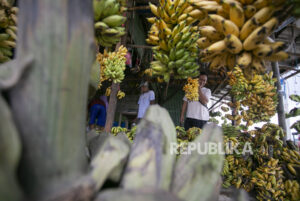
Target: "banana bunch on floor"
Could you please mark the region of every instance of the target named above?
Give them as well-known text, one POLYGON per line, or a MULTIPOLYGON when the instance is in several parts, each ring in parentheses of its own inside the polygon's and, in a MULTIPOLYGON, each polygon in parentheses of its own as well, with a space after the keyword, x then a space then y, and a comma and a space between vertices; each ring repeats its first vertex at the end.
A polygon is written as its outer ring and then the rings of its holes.
POLYGON ((130 131, 129 130, 126 134, 128 138, 131 142, 134 140, 136 133, 137 126, 133 126, 135 127, 132 127, 130 131))
POLYGON ((278 13, 283 13, 285 0, 255 0, 190 0, 190 3, 195 6, 200 10, 209 13, 199 24, 199 30, 201 37, 197 42, 202 51, 200 52, 201 60, 210 63, 210 70, 217 73, 221 68, 226 67, 228 71, 232 70, 236 65, 240 66, 251 77, 251 74, 260 74, 265 72, 265 61, 278 61, 288 59, 288 54, 283 51, 286 45, 282 42, 274 42, 268 37, 276 28, 279 24, 278 13))
POLYGON ((99 86, 101 86, 101 83, 106 80, 111 80, 115 83, 121 83, 125 76, 124 71, 126 67, 125 62, 127 61, 126 60, 125 56, 127 52, 126 48, 122 46, 120 46, 118 50, 114 52, 107 52, 105 49, 103 54, 99 53, 97 56, 97 59, 100 64, 100 82, 99 86))
POLYGON ((287 197, 289 200, 294 201, 300 200, 300 190, 299 183, 295 180, 286 180, 285 183, 285 190, 288 196, 287 197))
POLYGON ((199 85, 199 81, 198 77, 197 79, 192 79, 190 76, 187 80, 187 84, 185 85, 184 85, 183 89, 185 93, 185 95, 189 102, 190 101, 198 101, 199 99, 199 91, 198 93, 199 85))
POLYGON ((111 47, 116 43, 120 42, 120 37, 125 34, 125 27, 122 27, 127 18, 123 16, 123 12, 126 11, 126 0, 93 0, 94 16, 95 23, 94 25, 95 31, 95 35, 96 39, 100 46, 107 47, 111 47))
POLYGON ((227 188, 232 185, 238 188, 242 188, 249 192, 253 190, 256 194, 258 200, 287 200, 294 201, 299 200, 299 183, 296 181, 298 172, 295 168, 300 167, 300 156, 298 150, 293 150, 283 145, 284 132, 282 128, 275 124, 267 123, 259 129, 252 130, 247 132, 243 132, 237 127, 227 124, 222 125, 224 136, 224 142, 226 157, 224 162, 222 174, 223 180, 223 187, 227 188), (232 153, 227 151, 228 144, 232 146, 237 146, 237 150, 241 153, 245 144, 246 143, 250 143, 253 153, 248 155, 241 155, 234 152, 232 153))
POLYGON ((167 83, 172 75, 176 79, 185 79, 189 77, 195 77, 199 75, 198 71, 199 66, 197 62, 198 58, 198 49, 196 41, 199 39, 198 27, 192 24, 206 16, 202 11, 189 4, 187 0, 160 0, 158 6, 149 3, 151 11, 156 16, 148 18, 148 20, 152 25, 148 33, 147 43, 154 45, 153 49, 155 53, 153 53, 155 61, 151 62, 151 66, 154 75, 159 75, 164 77, 164 81, 167 83))
POLYGON ((113 134, 115 136, 119 134, 120 133, 126 133, 127 132, 127 128, 123 128, 118 126, 119 127, 112 127, 111 130, 111 134, 113 134))
POLYGON ((272 78, 273 75, 272 72, 261 75, 255 74, 249 81, 245 76, 243 70, 239 67, 235 67, 233 71, 228 73, 229 79, 229 84, 231 87, 231 93, 235 98, 238 103, 246 108, 245 111, 243 107, 237 107, 236 109, 240 111, 240 115, 231 118, 239 118, 237 119, 230 119, 233 120, 243 120, 247 122, 247 126, 250 126, 254 123, 262 121, 268 121, 276 112, 277 100, 275 82, 277 80, 272 78))
POLYGON ((284 197, 286 193, 285 192, 283 177, 283 172, 282 168, 278 165, 279 160, 277 159, 272 158, 267 162, 266 162, 260 166, 254 171, 252 173, 252 177, 251 181, 254 185, 256 190, 257 190, 258 194, 256 198, 261 201, 268 200, 285 200, 284 197))
POLYGON ((247 135, 246 133, 241 133, 241 130, 229 124, 223 124, 222 126, 224 135, 224 139, 223 143, 226 156, 223 166, 223 170, 221 175, 223 176, 223 187, 226 188, 230 187, 232 185, 238 188, 243 188, 248 192, 253 189, 253 185, 250 181, 253 162, 252 158, 248 156, 246 157, 242 155, 244 146, 246 142, 251 143, 251 139, 252 139, 251 135, 247 135), (240 153, 237 153, 233 150, 236 150, 240 153))
POLYGON ((1 0, 0 3, 0 63, 3 63, 9 61, 13 56, 13 50, 16 46, 17 34, 17 19, 18 9, 17 7, 13 7, 6 1, 8 0, 1 0))

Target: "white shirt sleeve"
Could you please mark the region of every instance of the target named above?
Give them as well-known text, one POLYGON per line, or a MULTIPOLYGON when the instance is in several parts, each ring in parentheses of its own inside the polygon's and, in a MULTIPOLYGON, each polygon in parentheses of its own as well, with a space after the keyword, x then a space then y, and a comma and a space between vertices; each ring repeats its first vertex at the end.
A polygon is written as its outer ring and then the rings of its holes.
POLYGON ((208 101, 208 103, 211 97, 211 91, 212 90, 208 89, 204 91, 204 95, 207 97, 208 101))
POLYGON ((149 97, 150 101, 156 100, 155 99, 155 93, 151 90, 149 94, 149 97))
POLYGON ((184 96, 183 101, 188 101, 186 97, 187 96, 184 96))

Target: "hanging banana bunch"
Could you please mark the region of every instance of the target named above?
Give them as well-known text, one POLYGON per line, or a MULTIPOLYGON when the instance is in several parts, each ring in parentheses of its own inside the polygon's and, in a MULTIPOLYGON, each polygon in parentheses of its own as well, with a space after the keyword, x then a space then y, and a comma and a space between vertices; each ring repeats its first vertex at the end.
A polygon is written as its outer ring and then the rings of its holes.
POLYGON ((186 79, 189 77, 194 77, 199 75, 198 71, 199 66, 197 62, 198 52, 197 41, 199 37, 199 34, 196 26, 193 26, 194 23, 205 16, 204 12, 189 4, 188 0, 160 0, 158 6, 149 3, 151 11, 156 16, 148 18, 148 20, 152 25, 148 33, 147 43, 153 45, 154 55, 155 60, 150 64, 154 75, 163 76, 165 82, 168 82, 172 75, 176 79, 186 79))
POLYGON ((101 83, 106 80, 111 80, 115 83, 121 83, 125 76, 124 71, 126 67, 125 62, 127 61, 126 60, 125 56, 127 52, 126 48, 122 46, 120 46, 118 50, 114 52, 107 52, 105 49, 103 54, 99 53, 97 56, 97 59, 100 64, 100 79, 99 88, 101 87, 101 83))
POLYGON ((126 11, 126 0, 93 0, 94 15, 95 25, 94 23, 95 33, 96 39, 100 46, 107 47, 111 47, 116 43, 120 42, 120 37, 125 34, 125 27, 122 26, 126 20, 126 17, 123 16, 123 12, 126 11))
POLYGON ((199 99, 199 95, 198 91, 199 87, 199 83, 198 79, 193 79, 189 77, 187 80, 187 84, 183 87, 184 92, 185 90, 185 95, 189 102, 190 101, 198 101, 199 99))
POLYGON ((265 61, 280 61, 288 58, 288 54, 284 50, 286 45, 282 42, 273 42, 268 37, 279 24, 279 20, 277 14, 284 9, 285 0, 198 0, 189 0, 190 3, 202 11, 207 11, 209 14, 198 24, 201 37, 197 42, 199 46, 202 50, 200 54, 202 61, 210 63, 210 70, 217 73, 222 67, 226 67, 228 71, 232 70, 235 66, 239 66, 250 75, 246 78, 251 78, 251 74, 261 74, 265 72, 265 61))
POLYGON ((6 1, 8 0, 1 0, 0 3, 0 55, 0 63, 3 63, 8 61, 12 59, 13 55, 13 50, 16 46, 17 34, 17 20, 18 8, 11 5, 6 1))
POLYGON ((123 91, 119 90, 117 94, 117 98, 120 99, 124 98, 125 97, 125 93, 123 91))
POLYGON ((234 117, 228 115, 227 117, 232 120, 236 120, 240 123, 241 119, 247 122, 247 126, 250 126, 254 123, 264 121, 269 121, 271 117, 275 115, 276 112, 277 100, 275 83, 276 79, 272 79, 273 73, 271 72, 264 75, 259 75, 255 74, 251 80, 246 79, 243 72, 241 68, 235 67, 233 71, 228 73, 229 79, 229 84, 231 87, 231 93, 235 98, 239 106, 237 107, 234 108, 242 114, 234 117))

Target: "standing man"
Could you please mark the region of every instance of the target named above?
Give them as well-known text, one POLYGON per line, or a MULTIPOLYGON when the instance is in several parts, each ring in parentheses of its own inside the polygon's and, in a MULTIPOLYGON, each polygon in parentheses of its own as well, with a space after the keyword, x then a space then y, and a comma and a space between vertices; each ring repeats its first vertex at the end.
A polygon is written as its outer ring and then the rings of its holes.
POLYGON ((207 105, 211 96, 211 92, 210 89, 204 87, 207 81, 207 74, 201 72, 201 73, 199 77, 199 101, 188 101, 186 97, 183 98, 183 102, 181 114, 180 118, 180 122, 183 124, 184 123, 184 128, 187 130, 192 127, 197 127, 202 129, 209 119, 209 113, 207 105), (184 117, 186 111, 186 120, 184 121, 184 117))
POLYGON ((138 121, 144 116, 144 115, 146 111, 149 106, 155 103, 155 96, 154 91, 150 90, 149 91, 149 86, 148 82, 144 82, 140 85, 141 89, 141 94, 139 98, 138 105, 139 105, 138 110, 138 117, 137 115, 138 121))

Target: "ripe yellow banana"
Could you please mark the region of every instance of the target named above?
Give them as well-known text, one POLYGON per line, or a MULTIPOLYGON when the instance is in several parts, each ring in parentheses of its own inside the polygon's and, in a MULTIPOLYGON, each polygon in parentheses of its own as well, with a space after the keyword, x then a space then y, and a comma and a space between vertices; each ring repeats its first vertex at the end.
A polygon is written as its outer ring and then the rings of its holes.
POLYGON ((237 57, 237 65, 241 67, 241 68, 245 68, 249 66, 252 61, 252 54, 248 52, 245 51, 243 52, 239 55, 237 57))
POLYGON ((237 54, 241 52, 243 48, 242 42, 240 41, 238 37, 232 34, 228 34, 228 36, 227 34, 224 40, 227 47, 226 47, 228 51, 232 53, 233 54, 237 54))
POLYGON ((251 5, 247 5, 245 6, 244 7, 244 13, 247 20, 251 18, 256 13, 256 9, 255 6, 251 5))
POLYGON ((268 57, 264 57, 265 60, 272 61, 282 61, 288 59, 289 57, 288 53, 287 53, 283 51, 278 51, 280 52, 275 53, 268 57))
POLYGON ((211 45, 212 44, 212 40, 211 42, 207 37, 202 37, 198 39, 197 42, 198 46, 200 49, 204 49, 211 45))
POLYGON ((240 5, 236 4, 235 5, 230 7, 230 14, 229 12, 230 20, 233 21, 240 29, 244 24, 245 18, 243 9, 240 5))
POLYGON ((199 32, 202 37, 206 37, 212 40, 221 40, 223 38, 222 34, 221 34, 218 32, 217 31, 213 26, 201 26, 203 27, 199 27, 199 32))
POLYGON ((203 50, 201 54, 204 55, 214 55, 219 54, 225 50, 226 49, 226 45, 224 40, 220 40, 220 41, 214 43, 205 49, 203 50))
POLYGON ((239 29, 237 25, 230 20, 224 20, 226 21, 222 21, 224 35, 232 34, 238 37, 239 37, 239 29))
POLYGON ((215 27, 218 32, 222 32, 223 30, 222 20, 223 21, 225 21, 225 18, 219 15, 213 14, 209 14, 208 16, 210 25, 214 27, 215 27))
POLYGON ((263 41, 276 27, 278 23, 278 19, 274 17, 274 18, 271 19, 262 26, 255 29, 245 40, 243 44, 245 50, 252 50, 256 48, 260 41, 263 41))

